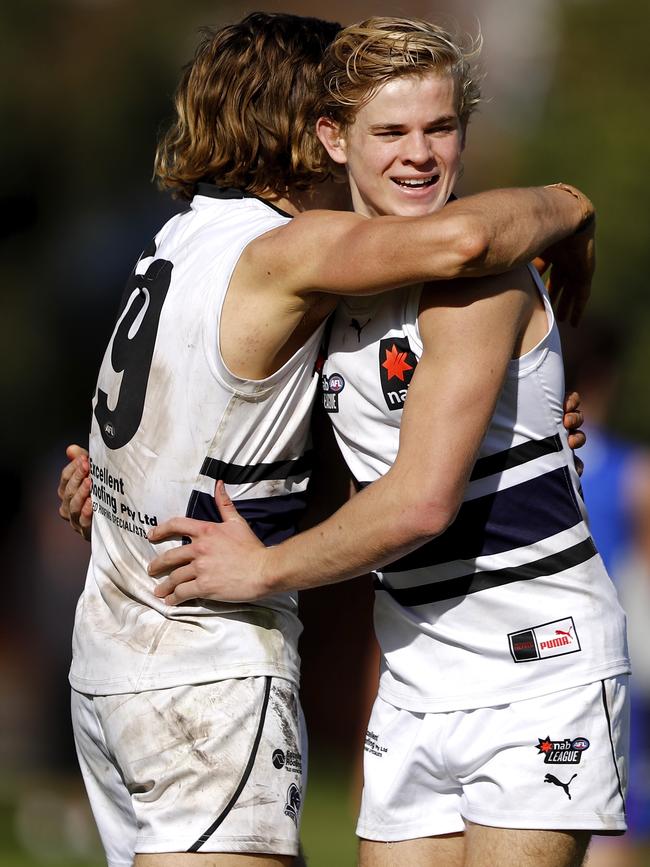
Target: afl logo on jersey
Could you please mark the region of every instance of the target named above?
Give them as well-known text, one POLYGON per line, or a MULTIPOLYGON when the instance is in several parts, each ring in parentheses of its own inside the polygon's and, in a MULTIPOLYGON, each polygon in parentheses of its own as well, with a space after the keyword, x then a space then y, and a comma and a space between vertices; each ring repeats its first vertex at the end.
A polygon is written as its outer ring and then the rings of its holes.
POLYGON ((405 401, 409 385, 417 364, 417 360, 406 337, 391 337, 380 340, 379 349, 379 371, 382 391, 388 410, 402 410, 405 401))
POLYGON ((345 381, 341 374, 337 373, 333 373, 329 377, 324 373, 321 378, 321 384, 323 400, 323 406, 326 412, 339 412, 338 400, 338 396, 345 386, 345 381))

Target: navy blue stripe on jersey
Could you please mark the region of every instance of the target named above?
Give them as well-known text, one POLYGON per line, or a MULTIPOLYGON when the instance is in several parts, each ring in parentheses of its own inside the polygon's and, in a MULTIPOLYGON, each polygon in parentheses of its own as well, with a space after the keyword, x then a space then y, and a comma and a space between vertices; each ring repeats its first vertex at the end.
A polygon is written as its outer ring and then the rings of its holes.
POLYGON ((471 482, 521 465, 542 456, 563 451, 560 436, 557 434, 540 440, 530 440, 508 449, 487 456, 476 461, 470 478, 471 482))
MULTIPOLYGON (((235 501, 235 505, 240 515, 247 520, 256 536, 267 545, 277 544, 296 534, 296 526, 305 509, 306 503, 306 491, 270 497, 245 499, 235 501)), ((187 517, 221 523, 221 519, 214 498, 211 494, 193 490, 186 513, 187 517)))
POLYGON ((598 553, 592 539, 589 538, 562 551, 523 565, 496 570, 473 573, 452 579, 409 588, 390 588, 375 580, 375 589, 387 591, 401 606, 409 607, 439 602, 479 592, 512 583, 553 575, 586 562, 598 553))
POLYGON ((575 526, 583 519, 578 507, 567 467, 563 466, 516 485, 463 503, 454 522, 447 530, 435 539, 381 570, 385 572, 400 572, 437 565, 451 561, 472 559, 476 557, 502 553, 533 544, 575 526))
POLYGON ((247 466, 228 463, 212 458, 205 458, 200 473, 213 479, 222 481, 227 484, 241 484, 254 483, 267 480, 281 480, 296 476, 303 475, 310 471, 313 465, 313 451, 308 451, 299 458, 247 466))

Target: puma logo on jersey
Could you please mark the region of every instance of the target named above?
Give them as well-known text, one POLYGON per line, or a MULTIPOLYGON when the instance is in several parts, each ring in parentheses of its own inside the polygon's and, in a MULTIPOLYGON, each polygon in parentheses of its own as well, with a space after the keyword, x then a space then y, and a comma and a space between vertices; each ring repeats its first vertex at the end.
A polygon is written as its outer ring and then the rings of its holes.
POLYGON ((572 617, 566 617, 561 620, 557 620, 525 629, 509 634, 508 638, 511 652, 514 662, 521 663, 556 656, 579 652, 581 647, 575 625, 572 617))
POLYGON ((352 318, 349 325, 357 331, 358 341, 360 343, 361 336, 361 332, 368 324, 372 320, 369 317, 366 322, 361 325, 358 320, 354 318, 352 318))
POLYGON ((552 774, 547 773, 545 776, 544 782, 555 785, 560 787, 564 790, 568 797, 571 801, 571 795, 569 791, 569 787, 574 778, 578 775, 574 774, 567 783, 564 783, 552 774))

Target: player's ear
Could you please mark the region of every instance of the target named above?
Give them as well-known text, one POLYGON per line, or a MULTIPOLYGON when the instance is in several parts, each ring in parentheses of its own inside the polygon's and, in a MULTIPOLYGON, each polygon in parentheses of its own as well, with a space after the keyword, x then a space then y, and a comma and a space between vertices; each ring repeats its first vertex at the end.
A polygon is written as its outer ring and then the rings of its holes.
POLYGON ((339 124, 331 118, 327 117, 320 117, 316 124, 316 131, 319 139, 327 151, 332 160, 337 163, 342 165, 347 163, 346 142, 344 135, 339 124))

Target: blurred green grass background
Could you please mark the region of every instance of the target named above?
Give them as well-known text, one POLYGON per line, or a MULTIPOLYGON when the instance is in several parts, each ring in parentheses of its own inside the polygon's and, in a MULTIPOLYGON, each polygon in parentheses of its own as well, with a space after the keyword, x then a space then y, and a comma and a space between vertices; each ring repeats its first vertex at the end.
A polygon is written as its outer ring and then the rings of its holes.
MULTIPOLYGON (((4 783, 0 792, 0 867, 105 867, 105 862, 80 780, 54 777, 4 783)), ((349 769, 342 760, 322 755, 312 761, 303 818, 302 839, 309 867, 355 867, 357 844, 354 832, 357 808, 351 788, 349 769)))
MULTIPOLYGON (((0 792, 0 867, 106 867, 80 780, 51 778, 27 781, 10 786, 5 782, 0 792)), ((354 831, 356 816, 356 799, 351 786, 350 767, 338 758, 323 753, 312 760, 302 827, 303 845, 309 867, 355 867, 357 847, 354 831)), ((636 867, 650 867, 650 846, 640 853, 636 867)))

